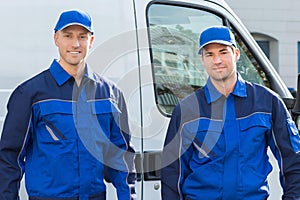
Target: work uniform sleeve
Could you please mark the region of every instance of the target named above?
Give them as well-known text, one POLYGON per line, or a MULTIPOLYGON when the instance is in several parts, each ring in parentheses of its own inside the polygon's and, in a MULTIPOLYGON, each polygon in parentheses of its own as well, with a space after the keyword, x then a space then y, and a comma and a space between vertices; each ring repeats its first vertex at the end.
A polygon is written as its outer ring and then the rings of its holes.
POLYGON ((179 200, 181 197, 179 184, 180 180, 180 165, 183 163, 180 163, 180 146, 181 140, 179 131, 180 121, 180 109, 178 105, 174 110, 168 127, 167 133, 164 144, 162 160, 161 178, 161 182, 162 186, 161 193, 162 200, 179 200))
POLYGON ((281 184, 283 188, 283 194, 282 199, 287 200, 300 200, 300 137, 297 128, 283 102, 280 98, 275 96, 273 99, 272 108, 273 116, 272 120, 273 128, 273 136, 270 138, 269 143, 274 154, 278 161, 281 172, 280 176, 281 178, 281 184), (275 139, 275 141, 272 140, 275 139))
POLYGON ((9 100, 7 107, 7 113, 2 132, 0 144, 0 200, 6 200, 19 199, 18 194, 19 189, 21 180, 24 172, 25 156, 25 146, 26 136, 29 130, 30 125, 31 107, 31 101, 28 94, 20 85, 12 94, 9 100))
POLYGON ((135 155, 135 151, 132 144, 130 142, 130 132, 128 122, 128 116, 125 101, 121 92, 119 94, 118 107, 121 111, 116 113, 115 112, 111 126, 111 133, 110 138, 111 144, 106 156, 106 162, 108 175, 110 180, 116 189, 117 193, 118 199, 131 200, 136 199, 135 185, 136 177, 134 161, 135 155))

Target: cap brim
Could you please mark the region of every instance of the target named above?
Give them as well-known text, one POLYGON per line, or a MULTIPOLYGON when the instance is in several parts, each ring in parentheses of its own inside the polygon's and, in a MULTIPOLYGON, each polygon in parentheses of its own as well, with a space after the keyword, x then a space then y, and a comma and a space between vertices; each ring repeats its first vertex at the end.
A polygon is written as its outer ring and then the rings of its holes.
POLYGON ((62 30, 72 25, 77 25, 81 26, 86 29, 93 34, 93 31, 91 30, 86 26, 80 23, 71 23, 67 24, 60 28, 58 31, 62 30))
POLYGON ((233 46, 232 45, 234 46, 234 44, 230 42, 222 40, 213 40, 211 41, 210 41, 206 43, 199 47, 198 55, 199 54, 200 54, 202 49, 204 49, 202 48, 206 46, 206 45, 214 43, 221 44, 229 46, 233 46))

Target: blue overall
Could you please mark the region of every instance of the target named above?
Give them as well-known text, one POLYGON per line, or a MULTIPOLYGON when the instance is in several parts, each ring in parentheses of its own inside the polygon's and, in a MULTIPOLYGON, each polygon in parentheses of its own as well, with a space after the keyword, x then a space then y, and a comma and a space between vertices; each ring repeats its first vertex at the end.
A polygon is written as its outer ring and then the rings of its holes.
POLYGON ((134 187, 135 178, 133 161, 134 157, 134 150, 129 144, 130 139, 126 108, 122 93, 115 85, 95 73, 88 67, 79 87, 77 86, 74 79, 54 60, 49 68, 36 76, 20 85, 11 95, 8 105, 8 111, 3 130, 0 146, 0 200, 7 200, 18 199, 19 182, 25 172, 26 189, 31 200, 54 200, 58 199, 83 200, 106 200, 106 187, 104 181, 104 176, 106 168, 110 180, 117 189, 117 195, 119 199, 129 200, 134 193, 134 187))
POLYGON ((167 134, 163 153, 162 186, 162 200, 177 200, 181 199, 188 200, 263 200, 269 196, 269 188, 266 176, 273 170, 266 151, 269 147, 277 159, 280 169, 281 184, 284 192, 283 199, 300 199, 300 138, 296 127, 283 102, 277 94, 259 85, 244 81, 238 73, 238 80, 232 93, 227 98, 216 90, 209 78, 206 85, 182 101, 173 112, 167 134))

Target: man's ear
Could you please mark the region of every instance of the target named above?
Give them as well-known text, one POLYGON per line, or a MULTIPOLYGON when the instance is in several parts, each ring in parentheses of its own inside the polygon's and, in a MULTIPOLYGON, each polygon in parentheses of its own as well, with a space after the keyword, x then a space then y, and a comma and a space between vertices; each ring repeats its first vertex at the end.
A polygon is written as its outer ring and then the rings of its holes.
POLYGON ((200 55, 200 59, 202 66, 203 64, 203 57, 201 53, 200 55))
POLYGON ((201 64, 204 65, 204 51, 203 53, 204 49, 202 49, 199 55, 200 57, 201 64))
POLYGON ((55 45, 58 46, 58 36, 57 32, 53 34, 55 35, 53 36, 55 45))
POLYGON ((90 39, 90 42, 89 49, 91 49, 95 38, 93 34, 90 39))
POLYGON ((240 50, 237 48, 235 48, 235 60, 238 61, 240 57, 240 50))

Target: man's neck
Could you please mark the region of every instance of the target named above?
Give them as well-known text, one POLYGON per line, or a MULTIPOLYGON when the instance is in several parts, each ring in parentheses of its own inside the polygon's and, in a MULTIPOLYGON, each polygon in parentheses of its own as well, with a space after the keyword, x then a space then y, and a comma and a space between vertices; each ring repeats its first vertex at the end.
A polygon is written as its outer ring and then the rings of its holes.
POLYGON ((85 71, 85 63, 80 64, 75 66, 76 65, 72 65, 59 61, 60 64, 64 70, 74 78, 78 86, 80 85, 81 81, 85 71))
POLYGON ((228 79, 227 79, 220 81, 212 80, 211 79, 212 83, 219 92, 225 96, 228 97, 230 93, 232 93, 236 84, 237 78, 237 77, 235 74, 234 76, 228 79))

